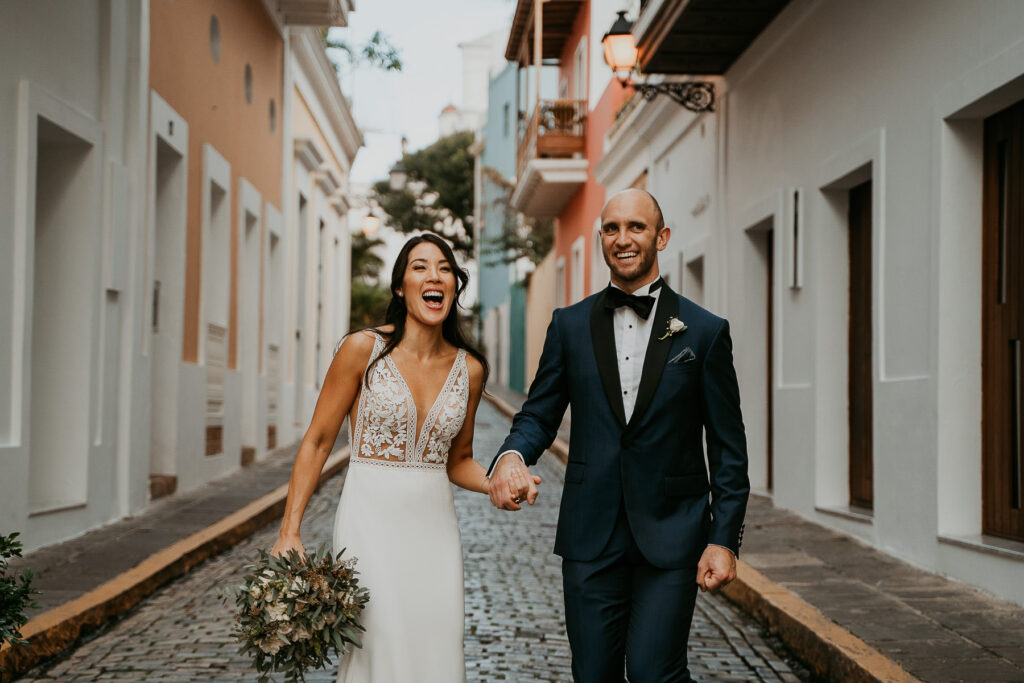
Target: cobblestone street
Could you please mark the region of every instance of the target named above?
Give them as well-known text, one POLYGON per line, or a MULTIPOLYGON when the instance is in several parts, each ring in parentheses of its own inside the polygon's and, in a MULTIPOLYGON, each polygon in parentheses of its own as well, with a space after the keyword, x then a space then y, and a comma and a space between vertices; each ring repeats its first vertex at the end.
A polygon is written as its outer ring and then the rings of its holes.
MULTIPOLYGON (((485 497, 460 491, 455 495, 466 557, 466 650, 468 681, 480 683, 501 680, 518 682, 571 681, 568 644, 565 636, 559 558, 551 554, 561 485, 561 464, 548 455, 535 470, 545 479, 537 505, 515 514, 495 511, 485 497)), ((274 523, 228 551, 197 567, 187 576, 163 588, 126 617, 80 647, 63 660, 28 674, 22 681, 241 681, 254 680, 230 635, 232 613, 218 599, 218 589, 240 582, 245 562, 260 548, 271 545, 278 527, 274 523)), ((699 597, 690 640, 691 671, 697 680, 732 681, 796 681, 800 679, 763 638, 760 627, 720 597, 699 597)), ((312 500, 303 527, 306 545, 320 544, 330 539, 332 519, 344 479, 342 475, 329 482, 312 500)), ((487 461, 505 436, 509 421, 485 401, 478 412, 475 444, 478 460, 487 461)), ((307 679, 312 683, 333 681, 333 671, 316 672, 307 679)))

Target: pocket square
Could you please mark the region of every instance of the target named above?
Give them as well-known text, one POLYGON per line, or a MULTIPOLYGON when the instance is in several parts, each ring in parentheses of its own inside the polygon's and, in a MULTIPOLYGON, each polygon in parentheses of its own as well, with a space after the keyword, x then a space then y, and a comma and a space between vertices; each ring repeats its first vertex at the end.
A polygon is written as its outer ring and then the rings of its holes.
POLYGON ((690 347, 685 347, 681 352, 668 361, 669 364, 678 363, 687 363, 696 359, 695 353, 693 351, 690 347))

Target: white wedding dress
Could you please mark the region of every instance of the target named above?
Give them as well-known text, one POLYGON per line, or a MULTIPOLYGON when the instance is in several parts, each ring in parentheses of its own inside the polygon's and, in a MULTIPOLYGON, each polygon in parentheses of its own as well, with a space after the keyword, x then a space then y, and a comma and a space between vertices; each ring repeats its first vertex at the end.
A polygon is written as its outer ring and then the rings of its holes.
MULTIPOLYGON (((360 393, 355 424, 351 431, 352 456, 336 516, 333 544, 336 553, 346 548, 345 557, 356 556, 360 583, 370 590, 370 599, 361 617, 364 625, 363 646, 342 657, 337 681, 348 683, 460 683, 465 682, 463 562, 461 542, 446 465, 451 442, 461 429, 468 406, 469 384, 465 350, 460 349, 446 381, 417 434, 417 409, 409 387, 389 355, 376 364, 360 393)), ((379 357, 385 343, 378 335, 370 360, 379 357)))

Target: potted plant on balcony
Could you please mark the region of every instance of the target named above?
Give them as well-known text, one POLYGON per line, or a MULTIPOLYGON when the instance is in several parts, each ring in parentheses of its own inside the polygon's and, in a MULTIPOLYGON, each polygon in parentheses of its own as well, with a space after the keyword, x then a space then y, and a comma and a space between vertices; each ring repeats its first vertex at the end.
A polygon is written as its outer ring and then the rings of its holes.
POLYGON ((555 124, 554 132, 562 133, 571 133, 576 121, 576 101, 569 99, 559 99, 552 102, 551 111, 555 124))

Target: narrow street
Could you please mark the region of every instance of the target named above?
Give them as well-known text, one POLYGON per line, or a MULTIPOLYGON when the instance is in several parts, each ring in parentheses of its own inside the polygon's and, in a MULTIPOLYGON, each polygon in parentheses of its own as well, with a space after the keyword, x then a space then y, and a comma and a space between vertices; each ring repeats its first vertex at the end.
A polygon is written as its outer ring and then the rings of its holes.
MULTIPOLYGON (((546 455, 536 470, 545 479, 537 505, 515 514, 495 511, 484 497, 459 490, 456 497, 466 560, 466 653, 468 681, 478 683, 502 680, 520 683, 571 681, 568 643, 565 636, 559 558, 551 554, 563 468, 555 458, 546 455)), ((188 575, 160 590, 126 617, 47 670, 31 672, 21 680, 30 683, 45 681, 242 681, 254 679, 231 637, 231 611, 221 603, 216 591, 240 581, 246 563, 258 549, 273 543, 277 528, 274 523, 227 552, 197 567, 188 575)), ((690 639, 691 671, 698 681, 796 681, 800 679, 765 640, 759 626, 718 596, 699 597, 690 639)), ((312 500, 304 521, 304 539, 308 545, 327 543, 344 475, 329 482, 312 500)), ((509 421, 485 401, 478 410, 475 446, 478 459, 487 461, 505 436, 509 421)), ((309 683, 326 683, 333 680, 333 670, 309 675, 309 683)))

